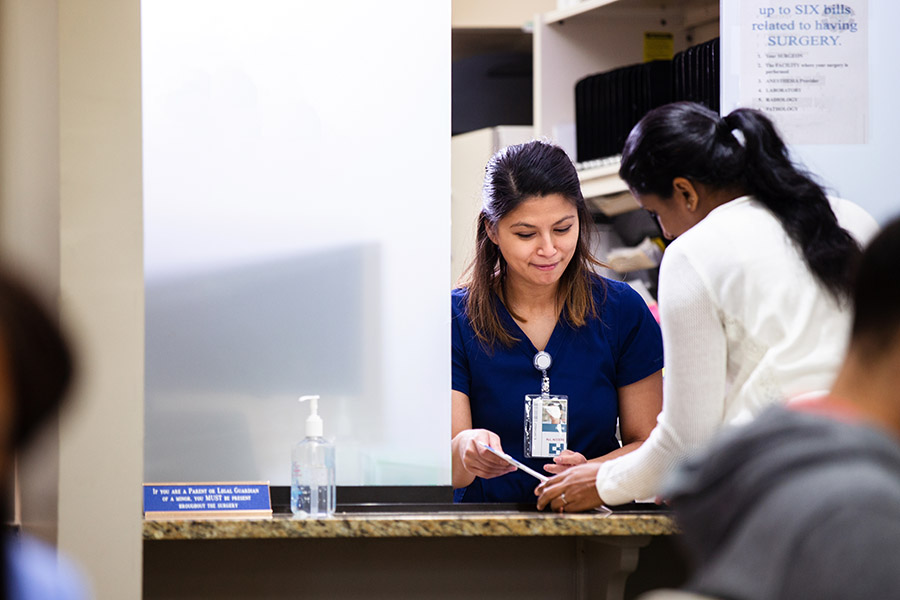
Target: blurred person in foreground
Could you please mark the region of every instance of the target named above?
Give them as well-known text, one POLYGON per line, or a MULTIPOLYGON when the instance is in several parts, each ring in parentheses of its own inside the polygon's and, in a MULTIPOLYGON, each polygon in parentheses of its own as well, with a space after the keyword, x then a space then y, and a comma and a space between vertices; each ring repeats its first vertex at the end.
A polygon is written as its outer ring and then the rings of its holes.
MULTIPOLYGON (((26 447, 40 427, 56 413, 68 389, 73 373, 73 359, 69 348, 53 316, 27 287, 4 269, 0 269, 0 483, 0 503, 8 503, 12 497, 12 476, 15 454, 26 447)), ((86 584, 79 572, 52 547, 8 526, 0 542, 0 598, 18 600, 78 600, 89 597, 86 584)))
POLYGON ((664 489, 684 533, 684 540, 697 568, 686 589, 710 596, 729 599, 848 598, 892 598, 900 595, 900 571, 897 554, 900 549, 900 218, 888 225, 863 253, 852 294, 854 309, 850 347, 829 397, 770 408, 751 424, 729 432, 679 470, 664 489))

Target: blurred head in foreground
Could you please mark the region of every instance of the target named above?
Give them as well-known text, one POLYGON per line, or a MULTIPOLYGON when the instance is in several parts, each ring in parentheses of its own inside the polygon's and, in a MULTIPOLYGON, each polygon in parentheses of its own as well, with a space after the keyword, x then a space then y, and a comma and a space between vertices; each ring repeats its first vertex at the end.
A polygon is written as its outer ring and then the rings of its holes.
MULTIPOLYGON (((65 397, 73 375, 73 357, 55 317, 31 289, 6 269, 0 268, 0 479, 0 506, 5 506, 11 498, 11 473, 15 455, 27 445, 45 422, 55 415, 65 397)), ((78 568, 54 548, 12 527, 6 535, 0 537, 0 598, 40 598, 69 600, 90 598, 89 586, 78 568)))
POLYGON ((54 316, 28 287, 6 269, 0 268, 0 474, 6 482, 14 453, 26 445, 41 425, 57 411, 68 389, 73 373, 73 357, 54 316))

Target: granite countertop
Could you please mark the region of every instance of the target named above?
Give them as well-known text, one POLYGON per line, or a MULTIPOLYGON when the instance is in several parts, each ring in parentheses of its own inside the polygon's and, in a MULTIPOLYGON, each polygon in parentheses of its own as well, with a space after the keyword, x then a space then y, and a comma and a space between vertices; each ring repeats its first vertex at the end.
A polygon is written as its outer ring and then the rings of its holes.
POLYGON ((328 519, 293 519, 291 515, 277 514, 271 517, 234 519, 212 518, 157 520, 144 520, 143 539, 149 541, 160 540, 301 538, 374 538, 441 537, 593 536, 671 535, 679 532, 674 520, 667 513, 627 514, 562 514, 531 512, 486 512, 482 513, 396 513, 340 514, 328 519))

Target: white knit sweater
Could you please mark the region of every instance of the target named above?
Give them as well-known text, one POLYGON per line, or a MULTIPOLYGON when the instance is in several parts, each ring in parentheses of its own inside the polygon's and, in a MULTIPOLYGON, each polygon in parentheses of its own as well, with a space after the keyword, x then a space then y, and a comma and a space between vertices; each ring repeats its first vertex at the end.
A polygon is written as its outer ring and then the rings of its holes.
MULTIPOLYGON (((706 218, 679 237, 666 249, 659 276, 659 304, 665 356, 664 405, 657 424, 646 442, 635 451, 602 465, 597 476, 597 489, 604 503, 613 505, 654 498, 663 479, 683 458, 708 442, 721 427, 749 422, 768 404, 807 394, 822 394, 830 388, 844 354, 850 326, 850 311, 840 306, 812 275, 798 250, 775 217, 762 204, 750 197, 741 197, 714 209, 706 218)), ((834 199, 831 204, 840 224, 863 245, 877 232, 877 224, 865 211, 850 202, 834 199)))

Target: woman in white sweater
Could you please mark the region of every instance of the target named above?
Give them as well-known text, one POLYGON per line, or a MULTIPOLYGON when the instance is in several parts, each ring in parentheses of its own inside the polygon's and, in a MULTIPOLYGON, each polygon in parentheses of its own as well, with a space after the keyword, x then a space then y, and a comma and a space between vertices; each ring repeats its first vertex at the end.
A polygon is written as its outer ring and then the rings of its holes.
POLYGON ((587 463, 567 469, 538 488, 538 507, 570 512, 654 498, 665 475, 689 454, 706 444, 721 427, 746 423, 771 403, 828 391, 843 356, 849 329, 848 295, 852 268, 863 244, 878 230, 875 221, 857 205, 839 199, 829 200, 813 178, 793 164, 771 121, 760 112, 741 108, 724 117, 694 103, 675 103, 652 110, 632 129, 623 152, 620 174, 642 207, 656 217, 666 237, 674 240, 665 252, 659 275, 659 303, 665 358, 664 407, 648 440, 634 453, 600 464, 587 463))

